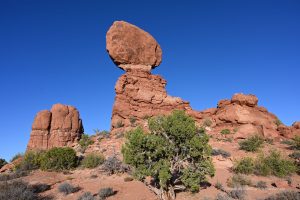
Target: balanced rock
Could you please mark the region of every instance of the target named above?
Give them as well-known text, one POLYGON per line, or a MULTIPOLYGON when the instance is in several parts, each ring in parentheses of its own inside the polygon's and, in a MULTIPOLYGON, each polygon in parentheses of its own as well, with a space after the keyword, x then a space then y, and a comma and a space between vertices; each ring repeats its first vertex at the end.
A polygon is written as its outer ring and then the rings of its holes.
POLYGON ((49 149, 55 147, 72 146, 74 142, 78 141, 83 133, 82 119, 80 119, 78 110, 72 106, 64 105, 60 104, 56 104, 52 106, 51 111, 45 110, 38 112, 36 116, 32 125, 32 129, 29 142, 27 146, 27 150, 38 150, 36 149, 44 150, 49 149))
POLYGON ((123 21, 115 21, 108 31, 106 35, 106 48, 108 52, 114 63, 118 65, 121 68, 125 70, 132 67, 136 67, 141 68, 146 70, 150 70, 156 67, 161 63, 162 59, 162 51, 159 44, 157 42, 150 34, 139 28, 127 22, 123 21))

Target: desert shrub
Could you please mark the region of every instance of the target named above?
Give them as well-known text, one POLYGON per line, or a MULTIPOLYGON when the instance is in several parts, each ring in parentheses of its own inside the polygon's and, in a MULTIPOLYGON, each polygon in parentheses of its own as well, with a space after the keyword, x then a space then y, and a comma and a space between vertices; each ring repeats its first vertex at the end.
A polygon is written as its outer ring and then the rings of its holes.
POLYGON ((266 156, 262 154, 259 155, 255 162, 255 174, 265 176, 269 175, 273 175, 279 177, 284 177, 291 174, 296 172, 297 168, 294 162, 290 160, 283 158, 279 151, 273 150, 269 153, 270 154, 266 156))
POLYGON ((80 137, 82 138, 79 140, 79 144, 83 151, 84 152, 88 147, 90 145, 94 143, 89 136, 90 135, 84 134, 80 137))
POLYGON ((18 154, 14 155, 10 161, 11 162, 12 162, 18 159, 19 158, 23 157, 23 154, 21 153, 16 153, 18 154))
POLYGON ((266 137, 265 142, 271 145, 275 144, 274 143, 274 140, 271 138, 267 138, 266 137))
POLYGON ((238 162, 237 160, 233 168, 233 171, 237 173, 248 174, 252 174, 254 171, 254 162, 252 158, 248 157, 245 157, 240 160, 238 162))
POLYGON ((103 188, 101 189, 100 189, 98 193, 100 200, 103 200, 110 196, 114 195, 115 193, 112 188, 103 188))
POLYGON ((114 155, 110 157, 109 157, 106 159, 101 167, 101 170, 105 172, 109 175, 115 174, 118 173, 122 173, 126 172, 125 166, 123 166, 122 162, 114 155))
POLYGON ((16 171, 12 173, 4 173, 0 174, 0 181, 7 181, 16 179, 22 177, 29 175, 29 172, 27 171, 16 171))
POLYGON ((228 152, 222 149, 212 149, 212 153, 211 154, 212 156, 216 156, 220 155, 225 158, 227 158, 231 156, 232 155, 228 152))
POLYGON ((89 192, 85 192, 84 194, 80 196, 77 200, 96 200, 96 198, 89 192))
POLYGON ((136 120, 137 120, 136 117, 132 116, 129 118, 129 120, 131 124, 131 126, 135 126, 136 120))
POLYGON ((284 139, 286 140, 283 140, 279 143, 283 144, 288 145, 293 145, 293 141, 291 140, 284 139))
POLYGON ((30 185, 30 189, 35 193, 41 193, 51 189, 51 186, 47 184, 39 183, 38 184, 30 185))
POLYGON ((118 120, 120 121, 117 121, 116 126, 116 128, 119 128, 124 127, 124 124, 122 120, 118 120))
POLYGON ((76 153, 72 148, 66 147, 56 147, 49 150, 42 156, 41 161, 41 169, 44 170, 53 170, 57 171, 62 170, 68 170, 72 168, 76 167, 77 163, 77 158, 76 153))
POLYGON ((242 187, 235 187, 234 189, 229 192, 230 197, 232 197, 234 199, 244 200, 246 196, 246 192, 244 188, 242 187))
POLYGON ((98 154, 94 153, 91 153, 84 157, 85 158, 81 161, 81 165, 86 168, 94 168, 98 166, 103 163, 105 159, 103 155, 98 154))
POLYGON ((281 120, 277 118, 276 119, 274 122, 278 127, 280 125, 283 124, 281 120))
POLYGON ((296 191, 284 191, 280 192, 274 195, 272 195, 264 199, 265 200, 299 200, 300 198, 300 193, 296 191))
POLYGON ((227 135, 232 133, 231 132, 229 129, 223 129, 223 131, 222 129, 220 133, 223 135, 227 135))
POLYGON ((29 151, 27 152, 26 152, 20 164, 16 166, 17 171, 18 170, 25 171, 30 170, 34 170, 40 168, 42 158, 45 152, 43 151, 29 151))
POLYGON ((0 169, 5 165, 7 164, 6 160, 1 158, 0 159, 0 169))
POLYGON ((151 176, 155 182, 151 186, 153 191, 158 191, 155 189, 160 188, 157 194, 162 198, 167 195, 174 197, 174 191, 186 189, 195 192, 199 190, 200 183, 206 181, 206 175, 213 176, 215 171, 211 159, 211 148, 208 143, 209 137, 204 133, 198 131, 193 119, 185 114, 183 111, 175 111, 170 115, 150 118, 148 122, 151 134, 147 134, 140 128, 130 131, 126 135, 127 140, 122 149, 125 163, 131 165, 134 169, 134 176, 139 179, 143 180, 147 176, 151 176))
POLYGON ((239 174, 238 175, 234 175, 231 177, 232 178, 228 180, 227 185, 230 187, 234 187, 247 186, 245 185, 249 186, 252 186, 252 181, 250 179, 243 175, 239 174))
POLYGON ((60 192, 66 195, 77 192, 77 190, 78 192, 80 188, 74 186, 68 183, 63 183, 59 185, 58 188, 59 192, 60 192))
POLYGON ((218 181, 215 185, 215 188, 222 191, 225 191, 223 184, 219 182, 218 181))
POLYGON ((211 120, 206 118, 205 120, 204 120, 202 125, 205 127, 210 127, 212 125, 212 121, 211 120))
POLYGON ((296 151, 291 154, 289 154, 289 157, 295 159, 296 160, 300 160, 300 151, 296 151))
POLYGON ((226 194, 222 194, 221 193, 217 194, 217 195, 215 200, 233 200, 233 198, 232 198, 226 194))
POLYGON ((31 186, 26 183, 22 181, 15 181, 11 182, 6 182, 0 183, 0 199, 3 200, 41 200, 52 199, 49 197, 42 197, 37 194, 32 188, 31 186))
POLYGON ((240 147, 240 149, 251 152, 255 152, 256 151, 263 146, 264 140, 264 139, 257 135, 253 135, 255 136, 252 136, 239 143, 240 147))
POLYGON ((255 185, 256 188, 262 189, 266 189, 267 187, 267 183, 263 181, 258 181, 255 185))
POLYGON ((296 149, 300 150, 300 136, 295 136, 293 139, 293 147, 296 149))

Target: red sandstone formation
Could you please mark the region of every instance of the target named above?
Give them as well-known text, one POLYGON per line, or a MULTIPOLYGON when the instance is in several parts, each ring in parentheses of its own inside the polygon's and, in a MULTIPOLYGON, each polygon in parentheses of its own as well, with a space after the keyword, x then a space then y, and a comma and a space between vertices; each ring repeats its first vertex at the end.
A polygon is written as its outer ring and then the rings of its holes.
POLYGON ((83 133, 83 128, 81 119, 80 119, 78 110, 72 106, 69 106, 60 104, 56 104, 52 106, 51 111, 45 110, 38 112, 36 116, 32 125, 32 129, 29 142, 27 146, 27 150, 31 150, 42 149, 42 150, 49 149, 53 147, 57 147, 70 146, 79 139, 83 133))
POLYGON ((231 100, 221 100, 218 104, 217 108, 211 108, 200 112, 192 110, 188 102, 176 97, 172 97, 168 95, 165 88, 167 82, 160 76, 151 74, 151 69, 160 64, 162 51, 159 45, 153 37, 148 33, 135 26, 123 21, 116 21, 110 28, 106 35, 107 50, 112 60, 121 68, 127 72, 120 77, 115 86, 116 95, 113 110, 111 124, 111 134, 115 135, 131 129, 139 125, 147 130, 147 118, 153 116, 167 114, 176 109, 184 110, 195 119, 199 126, 207 126, 207 121, 211 126, 206 128, 210 134, 219 133, 224 129, 229 129, 234 135, 235 139, 245 138, 252 134, 257 134, 265 137, 278 138, 282 136, 290 138, 296 134, 300 134, 300 122, 295 123, 291 128, 284 125, 279 125, 277 117, 273 114, 268 112, 265 108, 258 106, 258 98, 253 95, 235 94, 231 100))

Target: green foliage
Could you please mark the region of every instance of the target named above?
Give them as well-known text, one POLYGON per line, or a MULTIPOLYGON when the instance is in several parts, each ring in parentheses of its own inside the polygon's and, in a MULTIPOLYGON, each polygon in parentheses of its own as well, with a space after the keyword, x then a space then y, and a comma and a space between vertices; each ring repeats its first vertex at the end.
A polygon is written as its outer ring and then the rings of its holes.
POLYGON ((293 147, 298 150, 300 150, 300 136, 295 136, 293 139, 293 147))
POLYGON ((218 181, 215 185, 215 188, 222 191, 225 191, 223 184, 219 182, 218 181))
POLYGON ((220 133, 223 135, 227 135, 232 133, 231 132, 229 129, 223 129, 223 131, 222 129, 220 133))
POLYGON ((63 183, 59 185, 58 188, 59 192, 64 193, 66 195, 73 193, 74 193, 80 190, 80 188, 74 186, 68 183, 63 183))
POLYGON ((80 145, 83 151, 84 152, 88 147, 90 145, 94 143, 89 136, 90 135, 84 134, 81 136, 80 142, 79 140, 79 145, 80 145))
POLYGON ((278 127, 280 125, 283 124, 281 120, 277 118, 274 122, 278 127))
POLYGON ((34 170, 40 168, 42 158, 45 152, 43 151, 30 151, 26 152, 23 158, 21 163, 18 165, 16 167, 17 170, 25 171, 30 170, 34 170))
POLYGON ((137 117, 131 116, 129 119, 129 120, 131 124, 131 126, 135 126, 135 123, 137 119, 135 118, 137 117))
POLYGON ((283 140, 279 143, 292 146, 294 144, 292 140, 283 140))
POLYGON ((110 196, 114 195, 115 193, 112 188, 108 187, 110 188, 104 188, 100 189, 98 193, 100 200, 103 200, 110 196))
POLYGON ((76 153, 72 148, 66 147, 56 147, 49 150, 42 156, 40 166, 42 170, 53 170, 57 171, 62 170, 68 170, 77 166, 77 158, 76 153))
POLYGON ((205 134, 203 130, 198 130, 193 119, 185 114, 183 111, 175 111, 170 115, 150 118, 148 122, 150 134, 145 134, 141 128, 130 131, 126 134, 127 141, 122 149, 125 163, 131 165, 134 169, 134 176, 139 179, 143 179, 147 176, 151 176, 155 182, 156 187, 161 188, 165 191, 171 191, 176 184, 182 183, 185 188, 193 192, 199 191, 200 182, 206 181, 206 175, 214 176, 214 169, 210 156, 212 150, 208 143, 209 137, 205 134))
POLYGON ((245 157, 241 159, 242 160, 236 162, 234 166, 233 171, 236 173, 248 174, 252 174, 254 171, 254 162, 252 158, 249 157, 245 157))
POLYGON ((300 151, 294 151, 293 153, 289 154, 289 157, 295 159, 296 160, 300 160, 300 151))
POLYGON ((255 187, 260 189, 263 190, 267 188, 267 183, 263 181, 258 181, 255 185, 255 187))
POLYGON ((124 124, 122 120, 119 120, 116 125, 116 128, 119 128, 124 127, 124 124))
POLYGON ((273 150, 266 156, 262 154, 259 155, 255 162, 255 174, 264 176, 271 175, 277 176, 280 177, 284 177, 291 174, 296 172, 297 168, 293 161, 283 158, 279 151, 273 150))
POLYGON ((266 198, 263 200, 299 200, 300 198, 300 193, 297 191, 282 191, 284 192, 280 192, 276 194, 266 198))
POLYGON ((243 175, 239 174, 236 175, 236 174, 232 176, 231 179, 228 180, 227 185, 230 187, 237 187, 244 186, 249 185, 247 186, 252 186, 252 181, 250 179, 243 175))
POLYGON ((0 181, 7 181, 16 179, 22 177, 26 176, 30 173, 27 171, 21 171, 17 170, 16 172, 10 173, 1 173, 0 176, 0 181))
POLYGON ((21 157, 23 157, 23 154, 21 153, 16 153, 18 154, 14 155, 10 161, 11 162, 12 162, 16 160, 21 157))
POLYGON ((94 153, 91 153, 84 157, 85 158, 81 161, 81 165, 86 168, 94 168, 98 166, 103 163, 105 159, 103 155, 98 154, 94 153))
POLYGON ((252 136, 243 141, 242 141, 239 143, 240 147, 240 149, 251 152, 255 152, 256 151, 263 146, 264 140, 264 139, 257 135, 253 135, 255 136, 252 136))
POLYGON ((234 189, 229 192, 229 196, 233 198, 233 199, 244 200, 246 196, 246 192, 244 188, 242 187, 235 187, 234 189))
POLYGON ((212 121, 210 119, 206 118, 203 122, 202 126, 203 124, 203 127, 210 127, 212 125, 212 121))
POLYGON ((212 149, 212 154, 211 152, 212 156, 216 156, 220 155, 224 158, 227 158, 231 156, 232 155, 228 152, 222 149, 212 149))
POLYGON ((1 158, 0 159, 0 168, 1 168, 5 165, 7 164, 6 160, 1 158))

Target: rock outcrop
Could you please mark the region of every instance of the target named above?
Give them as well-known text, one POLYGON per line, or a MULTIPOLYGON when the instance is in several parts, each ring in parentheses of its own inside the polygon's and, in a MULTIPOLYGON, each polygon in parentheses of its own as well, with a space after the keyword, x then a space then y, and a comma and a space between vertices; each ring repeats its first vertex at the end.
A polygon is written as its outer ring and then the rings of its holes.
POLYGON ((75 107, 66 105, 58 104, 52 106, 51 111, 45 110, 38 112, 36 116, 32 125, 32 129, 29 142, 27 146, 27 150, 38 150, 36 149, 44 150, 49 149, 55 147, 72 146, 74 142, 78 141, 83 133, 83 128, 82 121, 80 118, 78 110, 75 107))
POLYGON ((209 134, 219 134, 224 129, 229 129, 233 135, 233 139, 237 139, 246 138, 253 134, 257 134, 269 138, 292 137, 296 134, 300 134, 300 121, 290 127, 278 124, 278 118, 263 107, 258 106, 258 98, 254 95, 236 94, 229 100, 225 99, 218 102, 217 108, 212 108, 202 111, 196 111, 191 108, 189 102, 183 100, 177 97, 172 97, 167 94, 166 89, 166 81, 160 75, 151 75, 151 69, 158 66, 161 62, 162 51, 156 40, 148 33, 135 26, 123 21, 115 21, 106 34, 107 50, 114 63, 126 72, 118 80, 115 86, 116 95, 112 113, 111 126, 111 135, 119 135, 137 126, 147 129, 147 119, 152 116, 168 114, 176 109, 183 110, 188 114, 194 118, 199 126, 206 126, 209 134))

